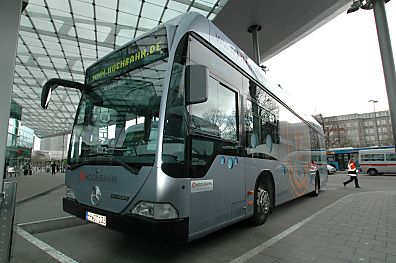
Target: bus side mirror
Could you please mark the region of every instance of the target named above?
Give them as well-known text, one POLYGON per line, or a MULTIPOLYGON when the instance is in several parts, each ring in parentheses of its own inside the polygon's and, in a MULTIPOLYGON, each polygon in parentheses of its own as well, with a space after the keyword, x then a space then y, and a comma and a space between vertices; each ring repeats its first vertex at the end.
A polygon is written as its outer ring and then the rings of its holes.
POLYGON ((43 109, 47 109, 50 99, 52 92, 53 89, 56 89, 58 85, 56 84, 52 84, 48 82, 47 81, 43 87, 41 97, 41 106, 43 109))
POLYGON ((186 99, 186 105, 195 104, 201 103, 207 101, 208 97, 209 70, 206 66, 202 65, 187 65, 185 71, 185 77, 186 99))
POLYGON ((66 87, 73 88, 80 90, 82 93, 87 86, 83 84, 76 82, 67 80, 59 79, 54 78, 47 81, 44 85, 42 89, 41 100, 41 106, 43 109, 47 109, 50 99, 52 91, 58 87, 58 86, 62 86, 66 87))

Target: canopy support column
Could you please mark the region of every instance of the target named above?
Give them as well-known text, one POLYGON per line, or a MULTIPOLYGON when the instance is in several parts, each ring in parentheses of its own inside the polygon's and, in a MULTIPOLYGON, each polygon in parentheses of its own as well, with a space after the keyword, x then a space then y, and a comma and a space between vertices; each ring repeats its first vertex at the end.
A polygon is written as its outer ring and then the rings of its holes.
POLYGON ((8 128, 10 112, 11 94, 12 94, 16 55, 18 40, 18 34, 20 21, 21 11, 27 4, 27 0, 1 0, 0 5, 0 63, 1 67, 0 74, 0 227, 0 263, 9 262, 11 254, 11 242, 12 240, 16 194, 16 182, 4 182, 4 177, 6 176, 5 165, 6 149, 8 132, 8 128))
POLYGON ((396 138, 396 74, 394 60, 392 50, 391 42, 387 20, 384 0, 376 0, 374 4, 374 14, 376 23, 378 39, 379 43, 383 67, 385 81, 387 92, 388 100, 390 111, 392 124, 394 145, 396 138))
POLYGON ((0 35, 2 36, 0 39, 0 59, 0 65, 2 65, 0 72, 0 149, 0 193, 3 189, 3 178, 5 170, 5 156, 7 140, 9 116, 10 112, 10 107, 13 84, 15 65, 17 45, 18 43, 18 34, 21 10, 22 8, 22 0, 2 0, 0 4, 0 35))
POLYGON ((252 33, 253 41, 253 48, 254 60, 257 65, 260 65, 260 57, 259 44, 258 39, 257 32, 261 30, 261 26, 259 25, 253 25, 249 27, 248 30, 249 33, 252 33))

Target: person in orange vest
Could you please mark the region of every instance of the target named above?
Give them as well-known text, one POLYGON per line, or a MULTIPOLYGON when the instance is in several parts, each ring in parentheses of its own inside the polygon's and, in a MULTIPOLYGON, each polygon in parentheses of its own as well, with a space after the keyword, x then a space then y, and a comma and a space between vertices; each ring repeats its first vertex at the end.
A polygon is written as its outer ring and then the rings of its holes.
POLYGON ((344 182, 343 183, 343 184, 345 188, 347 184, 353 181, 355 182, 355 187, 358 188, 362 188, 359 186, 358 179, 356 163, 355 164, 354 159, 350 159, 348 163, 348 174, 350 177, 350 179, 344 182))

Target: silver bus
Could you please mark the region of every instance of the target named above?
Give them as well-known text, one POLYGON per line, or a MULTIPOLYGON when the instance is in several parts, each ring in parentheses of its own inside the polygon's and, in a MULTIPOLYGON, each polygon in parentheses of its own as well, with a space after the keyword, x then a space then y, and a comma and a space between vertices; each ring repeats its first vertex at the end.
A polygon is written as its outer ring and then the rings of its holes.
POLYGON ((58 86, 79 89, 82 93, 71 136, 65 180, 67 191, 63 201, 63 210, 82 219, 110 228, 126 232, 141 231, 145 233, 150 231, 188 241, 204 236, 221 228, 246 219, 255 226, 264 223, 273 207, 309 193, 317 195, 327 180, 326 160, 322 127, 312 118, 302 113, 278 86, 270 83, 261 68, 257 65, 209 20, 198 13, 187 13, 163 24, 115 50, 86 69, 85 84, 59 79, 51 79, 44 85, 42 95, 42 107, 47 108, 51 92, 58 86))

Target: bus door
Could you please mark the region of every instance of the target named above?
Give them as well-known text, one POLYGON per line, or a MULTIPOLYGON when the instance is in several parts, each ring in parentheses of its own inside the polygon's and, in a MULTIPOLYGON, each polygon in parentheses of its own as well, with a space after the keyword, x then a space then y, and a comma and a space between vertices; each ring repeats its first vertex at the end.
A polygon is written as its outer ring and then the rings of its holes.
POLYGON ((387 172, 392 174, 396 174, 396 154, 394 153, 394 149, 391 149, 393 150, 389 153, 386 153, 386 161, 388 165, 387 168, 387 172))
POLYGON ((344 154, 337 154, 336 157, 338 160, 339 166, 339 170, 343 170, 347 169, 348 158, 349 157, 345 156, 345 161, 344 158, 344 154))
POLYGON ((195 234, 215 226, 245 215, 245 160, 239 157, 241 149, 238 133, 238 112, 237 93, 228 88, 213 78, 209 79, 208 100, 203 103, 191 105, 190 112, 190 168, 191 178, 190 217, 190 234, 195 234))
POLYGON ((231 151, 238 151, 239 146, 235 145, 228 145, 222 141, 218 140, 212 140, 202 137, 194 137, 191 143, 192 147, 191 170, 192 174, 200 177, 191 179, 190 216, 190 234, 196 233, 217 225, 245 215, 245 159, 227 153, 231 153, 231 151))

